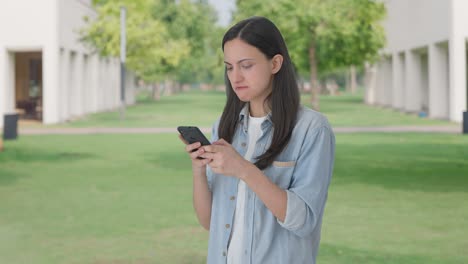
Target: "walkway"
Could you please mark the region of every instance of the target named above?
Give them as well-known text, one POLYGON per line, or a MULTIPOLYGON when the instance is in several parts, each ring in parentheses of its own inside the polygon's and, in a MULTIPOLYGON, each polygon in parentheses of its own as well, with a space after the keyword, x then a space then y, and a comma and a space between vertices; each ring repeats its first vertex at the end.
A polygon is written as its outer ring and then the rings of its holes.
MULTIPOLYGON (((177 132, 176 128, 123 128, 115 127, 103 128, 99 127, 81 128, 23 128, 19 127, 19 135, 71 135, 94 134, 146 134, 169 133, 175 133, 177 132)), ((462 131, 461 127, 455 126, 388 126, 384 127, 337 127, 333 128, 335 133, 355 133, 376 132, 385 133, 408 132, 437 133, 441 133, 460 134, 462 131)), ((211 132, 211 128, 200 128, 205 133, 211 132)))

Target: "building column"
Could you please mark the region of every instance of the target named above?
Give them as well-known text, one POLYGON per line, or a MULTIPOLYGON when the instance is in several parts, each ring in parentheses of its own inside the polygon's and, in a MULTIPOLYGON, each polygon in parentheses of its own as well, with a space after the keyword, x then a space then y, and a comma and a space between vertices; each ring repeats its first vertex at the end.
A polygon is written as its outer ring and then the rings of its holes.
POLYGON ((110 62, 109 69, 111 71, 109 75, 111 77, 109 85, 110 85, 112 97, 111 108, 114 109, 118 108, 120 105, 120 75, 118 71, 116 70, 118 69, 117 60, 112 58, 110 62))
POLYGON ((404 54, 398 53, 393 53, 393 62, 392 66, 393 72, 393 82, 392 107, 396 109, 404 109, 404 97, 405 83, 404 58, 404 54))
POLYGON ((421 101, 420 110, 426 112, 426 114, 429 110, 429 67, 428 54, 427 47, 422 54, 419 54, 420 70, 420 83, 421 101))
POLYGON ((381 106, 382 104, 383 106, 384 99, 383 101, 384 82, 385 82, 384 77, 385 72, 384 74, 385 69, 384 65, 383 58, 380 58, 379 62, 377 63, 376 78, 376 79, 375 100, 376 104, 381 106))
POLYGON ((114 80, 113 84, 115 97, 115 108, 119 108, 121 105, 122 104, 121 99, 121 89, 120 82, 121 84, 120 69, 120 63, 119 59, 114 59, 113 64, 113 72, 114 80))
POLYGON ((431 44, 429 47, 429 117, 433 118, 444 119, 448 119, 449 117, 448 90, 449 90, 448 73, 448 53, 446 45, 436 44, 431 44))
POLYGON ((384 68, 383 88, 382 86, 383 90, 382 97, 383 95, 382 101, 384 106, 390 106, 392 105, 393 89, 393 70, 392 57, 387 57, 387 55, 384 59, 384 64, 383 70, 384 68))
POLYGON ((74 100, 75 104, 75 113, 73 113, 77 116, 82 116, 84 111, 83 110, 83 95, 84 91, 83 82, 84 77, 83 70, 83 54, 79 52, 75 52, 75 60, 74 73, 76 77, 74 80, 74 87, 75 91, 74 92, 75 98, 71 98, 74 100))
POLYGON ((99 57, 97 54, 93 54, 89 59, 90 63, 89 62, 90 78, 90 102, 91 106, 90 111, 93 112, 97 112, 99 108, 98 106, 99 88, 99 57))
POLYGON ((77 67, 77 53, 74 51, 70 51, 70 55, 69 74, 68 91, 69 91, 68 95, 68 99, 70 112, 70 117, 72 118, 78 115, 77 107, 77 89, 78 91, 77 81, 80 77, 76 75, 77 71, 76 69, 77 67))
POLYGON ((60 81, 59 98, 60 104, 59 111, 60 121, 65 121, 69 118, 70 114, 69 110, 70 106, 68 101, 69 97, 69 91, 68 91, 70 83, 69 84, 70 76, 69 70, 70 64, 70 52, 67 50, 62 48, 60 51, 60 81))
POLYGON ((408 112, 419 112, 421 105, 421 95, 420 78, 421 80, 420 72, 420 68, 419 55, 414 51, 408 50, 405 55, 406 59, 406 63, 405 68, 406 72, 405 77, 406 75, 406 80, 405 89, 406 87, 404 110, 408 112))
POLYGON ((98 100, 98 111, 101 111, 106 110, 105 101, 105 70, 104 72, 105 66, 105 59, 103 58, 99 58, 99 68, 98 73, 99 71, 99 75, 98 100))
POLYGON ((0 48, 0 127, 3 127, 4 119, 4 115, 7 111, 5 106, 6 104, 7 92, 8 86, 9 88, 8 80, 8 76, 7 69, 12 67, 8 65, 8 54, 6 50, 7 49, 0 48))
POLYGON ((365 67, 365 97, 364 99, 366 104, 374 105, 376 102, 376 86, 377 82, 376 69, 376 65, 372 65, 366 62, 365 67))
POLYGON ((468 19, 465 11, 468 7, 468 1, 464 0, 452 0, 451 13, 451 29, 449 43, 449 70, 450 68, 449 77, 450 86, 449 99, 450 104, 449 112, 450 120, 460 122, 463 120, 463 111, 467 111, 467 68, 466 39, 465 33, 466 24, 468 19))
POLYGON ((58 45, 50 45, 45 47, 43 51, 43 123, 48 124, 57 123, 60 121, 59 110, 59 103, 60 99, 59 94, 59 61, 60 51, 58 45))
POLYGON ((0 127, 3 127, 4 118, 4 114, 14 113, 16 108, 15 101, 15 53, 9 52, 5 49, 1 49, 0 52, 0 127))
POLYGON ((449 55, 450 59, 449 66, 450 71, 449 75, 450 83, 450 91, 449 95, 450 107, 449 112, 450 120, 458 122, 462 122, 462 112, 466 110, 466 100, 467 96, 466 87, 466 59, 465 38, 451 38, 450 41, 450 48, 449 55))

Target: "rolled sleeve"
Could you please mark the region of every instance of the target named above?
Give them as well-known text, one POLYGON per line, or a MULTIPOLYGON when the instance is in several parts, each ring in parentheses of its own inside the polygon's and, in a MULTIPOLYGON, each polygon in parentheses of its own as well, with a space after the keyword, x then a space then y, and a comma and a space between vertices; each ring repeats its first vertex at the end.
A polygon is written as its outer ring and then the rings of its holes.
POLYGON ((306 209, 306 205, 303 200, 302 200, 294 193, 286 189, 287 195, 287 207, 286 216, 284 222, 282 222, 278 219, 278 223, 283 227, 290 230, 294 230, 299 228, 303 226, 305 222, 307 210, 306 209))
POLYGON ((311 130, 306 133, 305 139, 301 149, 301 152, 296 164, 291 186, 288 190, 287 214, 283 226, 297 235, 302 237, 310 235, 321 221, 326 200, 328 193, 328 188, 331 178, 334 164, 335 138, 333 133, 330 128, 326 126, 322 126, 311 130))

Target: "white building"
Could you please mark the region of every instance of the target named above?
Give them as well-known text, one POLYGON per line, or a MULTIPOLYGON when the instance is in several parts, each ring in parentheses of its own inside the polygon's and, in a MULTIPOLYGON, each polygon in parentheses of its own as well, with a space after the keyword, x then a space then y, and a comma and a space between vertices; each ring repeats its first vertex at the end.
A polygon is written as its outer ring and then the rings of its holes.
MULTIPOLYGON (((4 114, 19 112, 21 118, 37 119, 47 124, 62 122, 89 113, 119 108, 120 102, 120 63, 118 58, 102 58, 88 50, 79 40, 80 36, 78 32, 84 25, 83 16, 93 18, 97 15, 91 6, 91 0, 16 0, 12 1, 2 1, 0 5, 0 127, 2 127, 4 114)), ((126 77, 126 104, 134 104, 134 76, 127 72, 126 77)))
POLYGON ((387 45, 383 52, 382 58, 371 73, 366 86, 366 102, 370 104, 385 106, 407 112, 426 112, 430 118, 445 119, 458 122, 462 121, 463 112, 467 110, 467 86, 468 0, 383 0, 386 5, 388 14, 383 24, 387 35, 387 45))

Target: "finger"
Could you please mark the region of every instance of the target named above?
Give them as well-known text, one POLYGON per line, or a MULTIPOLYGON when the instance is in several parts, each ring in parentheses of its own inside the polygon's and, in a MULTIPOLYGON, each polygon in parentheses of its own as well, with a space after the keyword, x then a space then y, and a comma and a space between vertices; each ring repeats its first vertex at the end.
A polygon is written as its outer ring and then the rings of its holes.
POLYGON ((204 146, 203 145, 203 150, 204 148, 205 152, 210 152, 214 153, 222 151, 223 147, 224 146, 216 145, 213 143, 212 145, 204 146))
POLYGON ((207 159, 203 159, 199 161, 204 165, 210 164, 209 163, 213 160, 207 159))
POLYGON ((204 148, 200 148, 197 150, 189 153, 189 154, 191 158, 192 159, 196 159, 202 155, 202 154, 206 152, 202 149, 204 148))
POLYGON ((210 160, 202 159, 196 159, 192 161, 194 165, 195 164, 197 167, 201 167, 207 165, 207 164, 209 161, 210 160))
POLYGON ((190 153, 191 152, 195 150, 196 149, 200 148, 201 144, 202 143, 198 142, 192 144, 186 145, 185 150, 190 153))
POLYGON ((215 157, 215 153, 212 153, 206 152, 201 155, 199 156, 205 159, 208 159, 213 160, 215 157))

